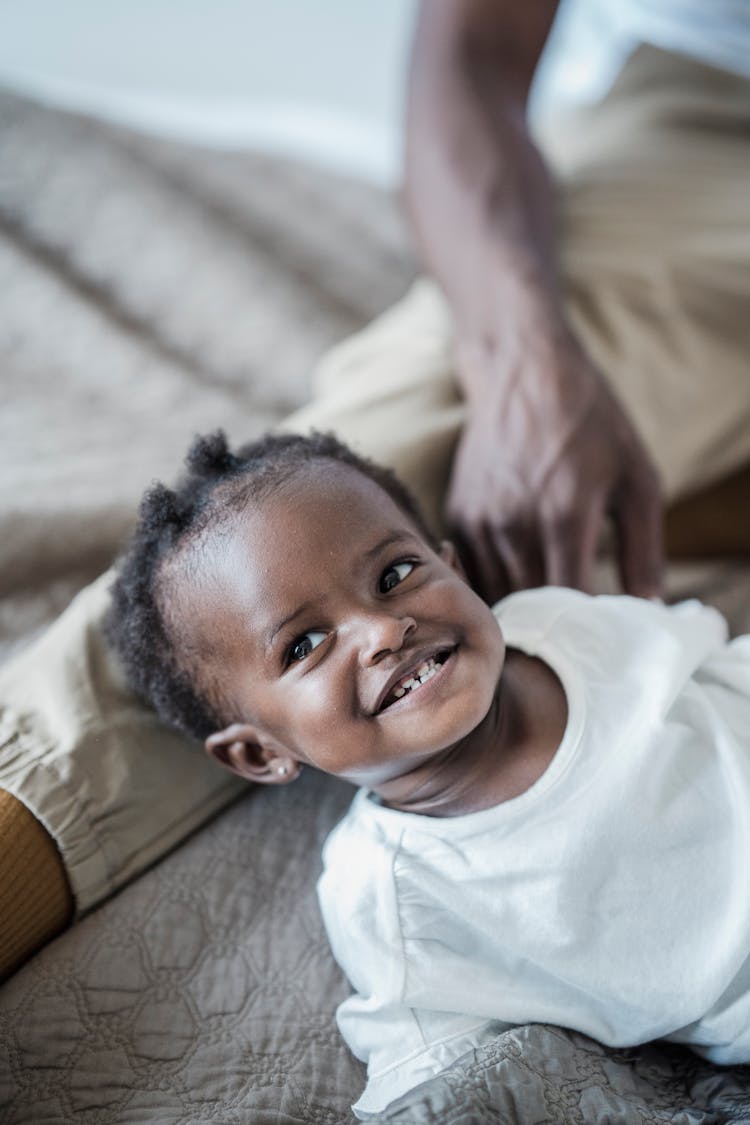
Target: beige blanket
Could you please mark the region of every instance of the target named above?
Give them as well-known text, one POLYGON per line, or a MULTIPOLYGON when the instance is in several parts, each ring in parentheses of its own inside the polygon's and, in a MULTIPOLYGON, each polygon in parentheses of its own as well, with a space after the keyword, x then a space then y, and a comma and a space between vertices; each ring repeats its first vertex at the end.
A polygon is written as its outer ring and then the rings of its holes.
POLYGON ((191 435, 223 424, 235 441, 248 439, 272 425, 306 398, 310 369, 321 352, 399 297, 412 272, 395 201, 369 188, 262 157, 193 151, 47 110, 5 93, 0 100, 0 639, 5 652, 53 617, 76 589, 105 568, 131 524, 138 497, 154 476, 174 477, 191 435))

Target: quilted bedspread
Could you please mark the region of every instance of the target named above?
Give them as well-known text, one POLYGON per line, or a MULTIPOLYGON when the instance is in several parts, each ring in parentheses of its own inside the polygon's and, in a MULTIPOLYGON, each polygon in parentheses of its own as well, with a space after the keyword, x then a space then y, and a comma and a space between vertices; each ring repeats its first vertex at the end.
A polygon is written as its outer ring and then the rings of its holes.
MULTIPOLYGON (((322 351, 400 296, 414 270, 394 200, 368 187, 258 155, 205 152, 146 138, 0 94, 0 641, 5 655, 29 641, 114 555, 131 525, 137 498, 153 476, 172 476, 192 433, 224 424, 234 441, 255 436, 305 399, 309 371, 322 351)), ((0 989, 0 1121, 13 1125, 134 1123, 251 1125, 346 1125, 364 1072, 338 1036, 333 1012, 348 988, 327 947, 314 895, 321 842, 352 797, 349 787, 308 771, 295 786, 249 793, 46 948, 0 989)), ((668 1122, 681 1125, 750 1120, 750 1069, 718 1070, 679 1050, 657 1046, 619 1053, 557 1028, 532 1026, 512 1030, 391 1106, 378 1120, 401 1125, 580 1122, 668 1122)))

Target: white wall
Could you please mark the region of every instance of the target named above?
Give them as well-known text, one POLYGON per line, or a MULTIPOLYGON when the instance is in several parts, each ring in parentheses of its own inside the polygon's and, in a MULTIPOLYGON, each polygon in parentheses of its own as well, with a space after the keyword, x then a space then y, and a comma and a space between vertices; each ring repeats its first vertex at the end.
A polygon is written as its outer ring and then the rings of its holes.
POLYGON ((71 108, 96 113, 179 138, 223 146, 257 146, 306 158, 385 184, 397 180, 401 142, 401 99, 415 0, 23 0, 0 0, 0 83, 71 108))

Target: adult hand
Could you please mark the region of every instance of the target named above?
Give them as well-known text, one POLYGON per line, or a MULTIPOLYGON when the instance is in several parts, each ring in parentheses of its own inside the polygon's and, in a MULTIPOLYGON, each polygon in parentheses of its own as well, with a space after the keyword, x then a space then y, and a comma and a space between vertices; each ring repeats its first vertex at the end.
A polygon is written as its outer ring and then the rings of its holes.
POLYGON ((457 357, 470 414, 455 455, 447 502, 447 519, 471 582, 489 603, 512 590, 548 583, 590 589, 598 546, 608 517, 615 524, 616 554, 623 588, 627 593, 651 597, 660 594, 662 559, 661 533, 662 511, 657 473, 634 429, 604 381, 567 330, 554 341, 529 343, 511 359, 492 344, 460 344, 457 357))

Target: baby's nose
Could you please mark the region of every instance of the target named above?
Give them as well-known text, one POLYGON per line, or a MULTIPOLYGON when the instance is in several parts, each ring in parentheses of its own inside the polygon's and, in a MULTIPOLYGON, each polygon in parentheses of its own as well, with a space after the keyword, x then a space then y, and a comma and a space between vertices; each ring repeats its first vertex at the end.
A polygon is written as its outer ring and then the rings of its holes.
POLYGON ((363 623, 363 631, 360 652, 361 663, 365 666, 376 664, 384 657, 401 649, 410 633, 416 628, 416 622, 410 616, 398 616, 391 614, 379 613, 368 616, 363 623))

